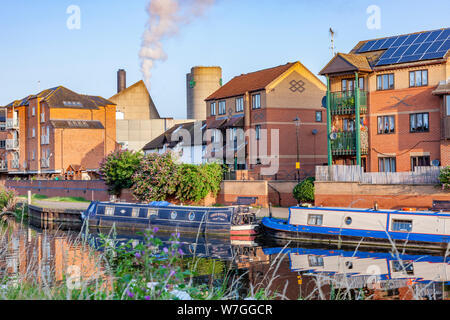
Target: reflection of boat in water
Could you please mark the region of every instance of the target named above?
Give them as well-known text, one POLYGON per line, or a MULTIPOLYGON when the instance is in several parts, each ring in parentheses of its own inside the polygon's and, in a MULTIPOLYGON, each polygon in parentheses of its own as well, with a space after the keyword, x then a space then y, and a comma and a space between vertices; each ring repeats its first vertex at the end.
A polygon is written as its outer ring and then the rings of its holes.
POLYGON ((271 218, 264 218, 262 222, 265 233, 274 238, 332 244, 337 243, 356 245, 360 244, 372 246, 391 247, 393 243, 415 249, 446 249, 450 241, 450 213, 439 213, 428 211, 413 212, 407 211, 360 209, 352 209, 315 207, 311 208, 293 207, 290 211, 288 221, 271 218))
POLYGON ((100 228, 111 228, 114 224, 117 229, 138 230, 143 230, 156 227, 163 231, 176 231, 181 233, 204 234, 219 236, 231 236, 237 239, 250 240, 257 234, 258 230, 255 214, 248 212, 242 207, 198 207, 178 206, 172 205, 167 202, 153 202, 149 204, 114 203, 102 202, 92 202, 89 207, 83 214, 82 219, 88 221, 89 226, 100 228))
POLYGON ((289 263, 291 271, 309 275, 321 275, 333 280, 334 287, 341 286, 357 288, 362 288, 366 286, 372 286, 378 289, 392 289, 415 284, 444 283, 450 286, 450 257, 404 254, 394 255, 388 252, 356 252, 340 250, 336 250, 297 248, 265 248, 264 254, 271 255, 286 254, 289 258, 289 263))
MULTIPOLYGON (((243 255, 254 255, 258 244, 253 241, 237 241, 221 237, 190 236, 189 234, 180 234, 178 247, 183 251, 185 257, 207 258, 225 260, 234 260, 243 255)), ((118 234, 114 236, 112 240, 107 240, 114 243, 115 247, 129 243, 134 247, 144 242, 144 236, 136 234, 130 231, 128 232, 121 230, 118 234)), ((98 233, 89 231, 89 241, 93 247, 100 251, 103 251, 104 242, 98 233)), ((162 241, 163 245, 160 250, 164 247, 171 247, 171 242, 172 234, 165 232, 158 232, 155 236, 162 241)))

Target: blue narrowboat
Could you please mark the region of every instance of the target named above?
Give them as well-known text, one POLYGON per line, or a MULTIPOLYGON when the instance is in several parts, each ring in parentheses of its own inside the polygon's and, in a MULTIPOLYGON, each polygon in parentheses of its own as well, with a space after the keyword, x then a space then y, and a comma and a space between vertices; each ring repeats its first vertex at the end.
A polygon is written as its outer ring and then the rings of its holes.
POLYGON ((289 211, 289 221, 272 218, 263 218, 262 225, 264 232, 271 237, 278 239, 334 244, 390 247, 394 244, 412 249, 447 249, 450 242, 450 213, 427 211, 414 211, 363 209, 333 208, 321 207, 292 207, 289 211))
POLYGON ((114 202, 99 202, 93 201, 81 217, 90 228, 112 228, 114 225, 116 229, 133 230, 143 230, 158 227, 161 231, 197 234, 205 234, 221 236, 232 236, 243 237, 256 236, 259 226, 256 222, 256 217, 254 213, 248 212, 241 207, 199 207, 179 206, 173 205, 167 202, 154 202, 147 204, 138 204, 114 202))

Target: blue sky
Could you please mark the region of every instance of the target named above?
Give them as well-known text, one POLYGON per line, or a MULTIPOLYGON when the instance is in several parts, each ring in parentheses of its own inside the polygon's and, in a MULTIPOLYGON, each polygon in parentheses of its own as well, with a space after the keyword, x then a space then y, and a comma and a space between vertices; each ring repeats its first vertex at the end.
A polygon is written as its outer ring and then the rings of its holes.
MULTIPOLYGON (((163 42, 168 57, 166 61, 157 63, 153 71, 150 92, 162 117, 186 118, 186 74, 195 65, 222 66, 224 83, 237 75, 299 60, 316 75, 331 58, 328 30, 331 26, 336 32, 336 49, 340 52, 349 52, 358 41, 405 33, 449 27, 450 0, 409 1, 403 0, 346 0, 313 1, 299 0, 216 0, 216 4, 208 10, 204 16, 183 27, 177 35, 163 42), (381 11, 381 29, 369 29, 366 23, 370 15, 366 11, 370 5, 377 5, 381 11)), ((40 82, 41 89, 62 85, 76 92, 101 96, 108 98, 116 93, 116 73, 119 68, 127 69, 127 85, 142 79, 138 54, 148 17, 145 10, 148 0, 1 0, 0 5, 0 106, 38 91, 40 82), (70 15, 65 12, 70 5, 78 5, 81 10, 81 30, 69 30, 65 24, 70 15)))

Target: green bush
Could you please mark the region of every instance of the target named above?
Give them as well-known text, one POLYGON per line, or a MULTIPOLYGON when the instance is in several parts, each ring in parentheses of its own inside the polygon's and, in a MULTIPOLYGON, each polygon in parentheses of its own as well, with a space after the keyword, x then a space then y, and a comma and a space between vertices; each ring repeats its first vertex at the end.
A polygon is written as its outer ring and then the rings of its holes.
POLYGON ((211 193, 216 196, 219 191, 223 175, 222 167, 219 165, 215 163, 211 164, 200 165, 202 166, 184 164, 180 166, 179 175, 179 181, 176 194, 176 198, 182 202, 192 201, 193 202, 197 202, 207 197, 211 193))
POLYGON ((143 157, 143 153, 138 153, 126 150, 122 151, 113 152, 104 159, 100 165, 100 173, 103 180, 104 180, 108 187, 110 194, 120 196, 123 189, 128 189, 132 187, 133 183, 132 177, 139 168, 143 157))
POLYGON ((314 202, 314 183, 315 179, 310 177, 304 180, 295 187, 293 191, 294 198, 300 203, 303 202, 314 202))
POLYGON ((443 189, 450 189, 450 166, 448 166, 441 170, 441 172, 439 178, 441 184, 443 189))
POLYGON ((179 181, 179 167, 174 160, 171 152, 167 152, 162 155, 155 153, 150 154, 144 157, 142 161, 139 169, 133 176, 133 182, 132 191, 134 196, 140 201, 148 202, 155 201, 163 201, 175 195, 179 181))
POLYGON ((15 207, 16 203, 16 196, 17 196, 15 191, 11 189, 2 189, 4 188, 0 189, 0 211, 4 212, 7 211, 13 211, 15 207))

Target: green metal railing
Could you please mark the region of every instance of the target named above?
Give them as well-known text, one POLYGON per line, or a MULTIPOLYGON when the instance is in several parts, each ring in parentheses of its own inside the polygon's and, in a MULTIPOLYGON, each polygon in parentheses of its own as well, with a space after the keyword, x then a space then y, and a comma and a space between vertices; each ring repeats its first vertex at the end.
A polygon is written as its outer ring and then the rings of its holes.
MULTIPOLYGON (((354 114, 356 110, 355 107, 356 102, 356 98, 355 91, 346 91, 342 92, 334 92, 330 93, 331 115, 341 115, 354 114)), ((363 90, 360 90, 360 114, 367 113, 367 92, 363 90)))
MULTIPOLYGON (((337 138, 335 140, 331 139, 331 149, 333 155, 356 155, 356 132, 350 131, 348 132, 338 132, 333 135, 337 138)), ((361 141, 362 139, 361 152, 363 154, 368 154, 367 139, 367 135, 365 132, 361 132, 361 141)))

